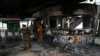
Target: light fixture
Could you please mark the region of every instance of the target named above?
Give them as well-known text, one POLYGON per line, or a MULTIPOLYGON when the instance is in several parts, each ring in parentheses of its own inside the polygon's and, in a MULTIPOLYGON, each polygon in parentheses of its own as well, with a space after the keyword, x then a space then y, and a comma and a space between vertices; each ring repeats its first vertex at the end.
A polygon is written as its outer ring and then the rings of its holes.
POLYGON ((61 25, 62 24, 58 24, 59 28, 61 25))
POLYGON ((82 17, 82 15, 78 15, 77 17, 82 17))
POLYGON ((73 17, 68 17, 71 19, 73 17))
POLYGON ((91 0, 93 1, 89 0, 87 0, 79 3, 84 4, 95 4, 96 0, 91 0))
POLYGON ((96 0, 96 5, 100 5, 100 0, 96 0))

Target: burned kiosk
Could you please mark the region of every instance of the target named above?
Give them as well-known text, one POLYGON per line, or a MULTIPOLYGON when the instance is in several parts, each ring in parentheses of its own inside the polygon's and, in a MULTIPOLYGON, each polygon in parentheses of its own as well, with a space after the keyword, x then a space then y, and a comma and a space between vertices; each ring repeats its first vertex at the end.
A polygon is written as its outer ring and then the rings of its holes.
MULTIPOLYGON (((45 43, 48 43, 53 46, 57 46, 62 47, 66 46, 69 42, 70 43, 78 45, 83 45, 83 46, 85 45, 92 44, 93 40, 92 35, 93 37, 94 23, 94 16, 91 11, 89 12, 85 12, 90 8, 85 7, 85 9, 78 9, 75 11, 73 11, 73 14, 66 15, 62 13, 62 12, 59 8, 63 8, 60 6, 56 6, 52 7, 51 7, 44 10, 48 12, 44 14, 46 14, 45 17, 44 21, 45 25, 44 24, 45 28, 45 33, 46 37, 43 38, 48 39, 44 41, 48 41, 45 43), (54 8, 56 7, 58 8, 54 8)), ((88 6, 90 6, 89 4, 88 6)))

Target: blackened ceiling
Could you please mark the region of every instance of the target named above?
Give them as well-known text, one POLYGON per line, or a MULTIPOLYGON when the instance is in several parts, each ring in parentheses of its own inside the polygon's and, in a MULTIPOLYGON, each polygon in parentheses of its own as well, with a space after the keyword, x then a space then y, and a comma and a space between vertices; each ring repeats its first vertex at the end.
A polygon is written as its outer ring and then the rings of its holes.
POLYGON ((78 6, 78 4, 80 1, 84 1, 82 0, 0 0, 0 15, 25 15, 29 14, 29 15, 33 12, 34 12, 38 10, 40 10, 47 7, 57 5, 65 5, 66 8, 67 6, 69 11, 71 11, 69 10, 74 8, 75 9, 79 7, 80 7, 82 6, 78 6))

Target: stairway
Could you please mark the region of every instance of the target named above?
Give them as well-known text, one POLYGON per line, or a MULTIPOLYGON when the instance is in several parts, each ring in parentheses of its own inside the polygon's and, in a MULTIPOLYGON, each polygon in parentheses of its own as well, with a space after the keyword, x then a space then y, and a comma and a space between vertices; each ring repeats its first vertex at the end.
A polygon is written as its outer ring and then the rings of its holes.
POLYGON ((75 29, 76 25, 77 27, 82 21, 83 23, 83 19, 81 18, 76 20, 74 21, 76 22, 71 23, 70 27, 72 28, 70 29, 75 29))

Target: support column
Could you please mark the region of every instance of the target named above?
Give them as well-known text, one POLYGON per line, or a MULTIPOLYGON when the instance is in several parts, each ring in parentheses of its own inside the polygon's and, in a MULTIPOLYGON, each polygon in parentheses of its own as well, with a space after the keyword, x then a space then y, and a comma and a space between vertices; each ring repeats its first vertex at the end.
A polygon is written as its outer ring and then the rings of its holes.
POLYGON ((97 14, 95 16, 94 28, 94 37, 96 37, 97 31, 97 26, 99 17, 100 11, 99 12, 100 8, 100 5, 97 5, 97 14))
POLYGON ((99 17, 100 11, 99 12, 100 8, 100 5, 97 5, 97 14, 95 15, 95 19, 93 32, 93 42, 91 43, 95 44, 95 39, 97 36, 96 37, 97 31, 97 26, 99 17))
POLYGON ((58 28, 58 16, 56 19, 56 28, 58 28))
POLYGON ((47 17, 48 24, 48 28, 50 28, 49 19, 49 17, 47 17))

